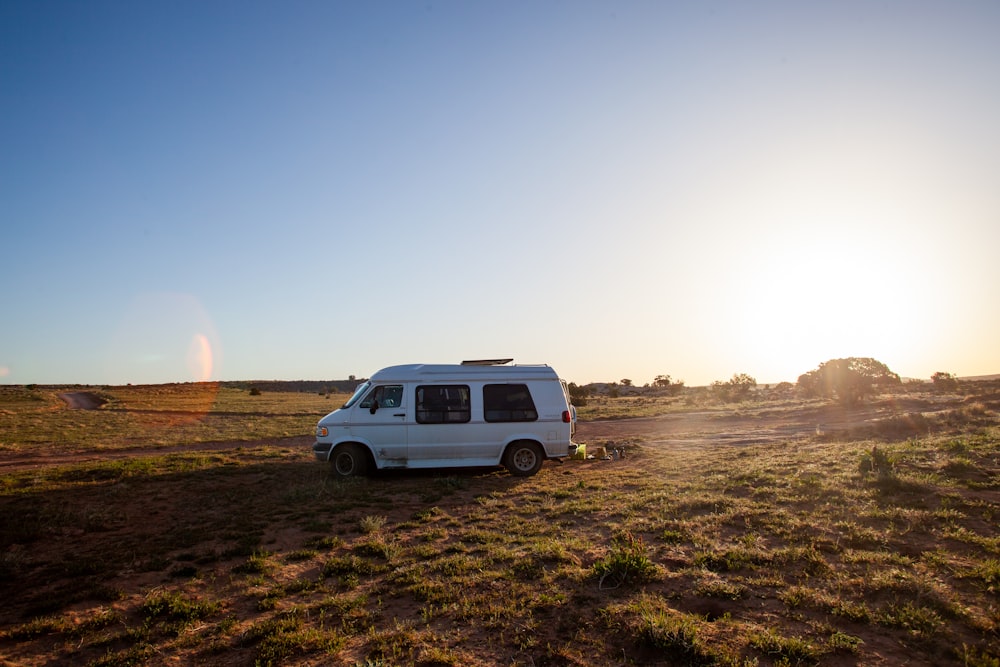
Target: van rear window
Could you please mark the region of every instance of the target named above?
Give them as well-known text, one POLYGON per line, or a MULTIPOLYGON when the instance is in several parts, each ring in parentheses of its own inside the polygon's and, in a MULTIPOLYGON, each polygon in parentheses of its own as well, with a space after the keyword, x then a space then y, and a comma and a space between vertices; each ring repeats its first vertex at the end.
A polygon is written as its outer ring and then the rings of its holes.
POLYGON ((523 384, 488 384, 483 386, 484 410, 484 417, 487 422, 512 422, 537 421, 538 415, 533 400, 527 385, 523 384))
POLYGON ((471 418, 470 397, 470 388, 466 385, 421 385, 416 388, 416 421, 423 424, 462 423, 469 422, 471 418))

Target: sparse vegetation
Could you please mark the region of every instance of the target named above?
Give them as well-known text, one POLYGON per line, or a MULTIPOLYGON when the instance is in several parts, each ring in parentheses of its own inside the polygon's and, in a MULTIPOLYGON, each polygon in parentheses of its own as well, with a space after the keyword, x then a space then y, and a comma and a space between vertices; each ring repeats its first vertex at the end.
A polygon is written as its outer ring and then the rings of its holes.
MULTIPOLYGON (((259 396, 250 396, 247 390, 222 386, 214 383, 125 387, 86 388, 89 393, 96 393, 104 403, 98 410, 68 410, 59 396, 65 388, 37 388, 31 391, 18 387, 0 387, 0 451, 33 456, 65 456, 79 453, 106 454, 128 450, 165 448, 215 442, 237 443, 300 437, 312 433, 318 418, 331 410, 331 402, 312 393, 290 393, 266 392, 259 396)), ((347 395, 332 397, 333 405, 339 405, 347 395)))
POLYGON ((610 552, 607 556, 597 561, 593 566, 595 574, 599 577, 599 588, 616 588, 625 584, 639 584, 647 581, 655 575, 656 567, 649 557, 646 548, 641 537, 637 537, 630 531, 625 531, 619 536, 613 539, 610 552))
POLYGON ((720 400, 727 402, 736 402, 744 400, 750 397, 757 384, 756 379, 744 373, 735 374, 735 375, 727 382, 717 381, 713 382, 711 388, 713 394, 720 400))
MULTIPOLYGON (((700 433, 700 441, 639 435, 625 420, 604 426, 615 440, 590 439, 592 447, 626 447, 627 459, 551 462, 530 480, 491 470, 389 473, 362 480, 337 481, 302 447, 240 441, 228 448, 24 467, 13 466, 0 477, 0 581, 6 602, 0 614, 0 652, 11 664, 53 662, 99 665, 179 663, 276 664, 668 664, 748 666, 931 662, 942 665, 997 665, 1000 660, 1000 542, 995 529, 1000 512, 1000 435, 997 387, 963 382, 961 396, 945 396, 925 382, 928 399, 905 394, 866 406, 863 420, 842 429, 759 441, 730 432, 733 424, 781 424, 792 414, 824 414, 822 400, 762 399, 736 406, 747 420, 734 421, 734 405, 689 413, 679 395, 594 397, 588 408, 595 417, 653 411, 700 433)), ((44 405, 53 421, 80 434, 103 418, 124 429, 114 407, 142 405, 150 397, 144 388, 108 388, 109 404, 92 414, 66 410, 41 387, 36 400, 4 398, 0 420, 8 458, 34 447, 15 438, 44 405)), ((240 420, 253 404, 310 424, 330 406, 322 396, 268 391, 250 401, 245 388, 223 398, 228 416, 210 412, 184 429, 198 439, 216 430, 224 418, 240 420)), ((107 436, 127 449, 128 431, 107 436)), ((174 405, 200 401, 177 394, 174 405)), ((97 440, 80 439, 98 453, 97 440)))
POLYGON ((934 387, 943 391, 953 391, 957 389, 959 385, 959 381, 952 373, 944 372, 936 372, 931 376, 931 380, 934 387))

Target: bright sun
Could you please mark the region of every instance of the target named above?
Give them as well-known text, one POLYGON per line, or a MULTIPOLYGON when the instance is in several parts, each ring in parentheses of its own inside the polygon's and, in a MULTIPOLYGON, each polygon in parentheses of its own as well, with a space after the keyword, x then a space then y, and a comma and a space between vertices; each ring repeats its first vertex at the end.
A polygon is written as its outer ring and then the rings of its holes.
POLYGON ((887 362, 908 354, 907 345, 912 338, 912 317, 916 306, 914 292, 918 267, 909 266, 900 245, 906 241, 888 235, 886 218, 874 220, 870 209, 863 216, 858 209, 814 213, 770 227, 781 231, 768 234, 753 251, 754 267, 741 280, 739 306, 742 317, 742 353, 762 368, 774 369, 782 379, 791 379, 829 359, 848 356, 886 357, 887 362))

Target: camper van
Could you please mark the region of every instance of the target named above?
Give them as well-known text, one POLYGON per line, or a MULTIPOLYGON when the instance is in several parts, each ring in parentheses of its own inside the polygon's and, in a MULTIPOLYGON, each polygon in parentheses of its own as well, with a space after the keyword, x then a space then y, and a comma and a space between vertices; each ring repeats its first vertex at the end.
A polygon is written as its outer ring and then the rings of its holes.
POLYGON ((387 469, 504 466, 515 476, 533 476, 545 460, 571 456, 577 448, 572 440, 577 418, 566 385, 548 365, 508 365, 511 360, 502 359, 436 365, 415 364, 386 367, 361 384, 342 407, 319 420, 313 450, 317 460, 331 462, 333 472, 340 477, 362 475, 373 469, 387 469))

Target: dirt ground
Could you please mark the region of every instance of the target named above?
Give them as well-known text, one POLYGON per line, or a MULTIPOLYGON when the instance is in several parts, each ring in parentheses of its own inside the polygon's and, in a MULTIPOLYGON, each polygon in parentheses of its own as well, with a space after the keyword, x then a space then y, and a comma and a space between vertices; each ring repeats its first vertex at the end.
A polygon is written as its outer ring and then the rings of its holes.
POLYGON ((65 392, 60 394, 60 398, 72 409, 76 409, 91 410, 100 408, 106 401, 95 394, 91 392, 81 391, 75 392, 65 392))
MULTIPOLYGON (((795 410, 743 411, 726 407, 643 418, 580 421, 574 439, 581 443, 642 441, 646 444, 691 449, 729 445, 734 446, 792 440, 818 435, 833 435, 855 431, 879 420, 916 412, 926 415, 953 409, 963 401, 960 397, 946 395, 930 399, 896 399, 849 409, 833 404, 795 410)), ((264 445, 308 449, 314 439, 311 435, 279 439, 272 438, 260 441, 212 442, 153 448, 135 448, 111 452, 66 454, 62 452, 42 451, 29 454, 21 452, 0 452, 0 473, 48 466, 122 459, 182 452, 217 451, 264 445)), ((60 397, 72 409, 97 410, 106 402, 91 392, 64 392, 60 397)))
MULTIPOLYGON (((931 415, 961 406, 964 399, 959 396, 922 395, 918 398, 899 397, 848 410, 830 403, 785 410, 773 407, 735 409, 731 406, 653 417, 579 422, 576 442, 614 446, 640 442, 644 448, 701 451, 783 441, 787 442, 854 432, 883 420, 910 414, 931 415)), ((118 533, 123 545, 136 540, 157 540, 160 523, 182 523, 186 514, 184 498, 160 496, 133 500, 125 525, 111 519, 103 532, 78 530, 53 537, 52 547, 86 558, 99 558, 97 551, 118 533)), ((304 464, 312 460, 310 435, 256 442, 218 442, 99 453, 79 453, 69 457, 44 453, 32 454, 0 452, 0 474, 74 463, 156 455, 174 452, 204 452, 247 449, 262 445, 285 447, 302 453, 299 457, 304 464)), ((512 483, 511 478, 501 475, 480 478, 476 491, 460 491, 454 499, 457 504, 475 505, 472 495, 485 493, 491 485, 500 489, 512 483)), ((141 574, 143 564, 136 564, 136 572, 128 572, 122 587, 131 592, 153 588, 163 577, 155 572, 141 574)), ((294 550, 305 538, 299 529, 272 535, 267 548, 280 552, 294 550)), ((71 409, 99 409, 102 399, 86 392, 69 392, 60 396, 71 409)), ((420 506, 402 501, 391 509, 380 509, 391 526, 407 520, 420 506)), ((213 488, 212 494, 237 496, 246 489, 235 485, 231 488, 213 488)), ((226 525, 225 511, 220 507, 218 519, 206 515, 205 522, 226 525)), ((226 664, 245 664, 246 654, 226 656, 226 664)), ((567 467, 561 474, 582 474, 582 469, 567 467)), ((8 590, 17 599, 18 584, 8 590)), ((638 462, 628 461, 619 465, 631 467, 638 462)), ((878 636, 865 639, 876 645, 878 636)), ((22 605, 14 604, 7 612, 14 614, 14 608, 22 605)), ((15 664, 6 662, 0 655, 0 665, 15 664)), ((420 471, 408 474, 419 476, 427 473, 420 471)), ((9 616, 4 622, 10 623, 15 616, 9 616)))
POLYGON ((579 441, 636 438, 648 444, 669 446, 672 450, 681 447, 697 448, 722 445, 744 445, 793 440, 817 435, 834 436, 838 434, 854 433, 881 420, 916 413, 927 416, 952 410, 963 403, 963 398, 945 395, 940 397, 896 398, 852 408, 834 404, 825 404, 791 410, 766 409, 758 410, 737 410, 721 408, 644 418, 580 422, 575 440, 579 441))

